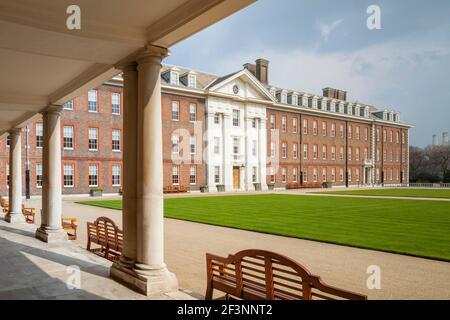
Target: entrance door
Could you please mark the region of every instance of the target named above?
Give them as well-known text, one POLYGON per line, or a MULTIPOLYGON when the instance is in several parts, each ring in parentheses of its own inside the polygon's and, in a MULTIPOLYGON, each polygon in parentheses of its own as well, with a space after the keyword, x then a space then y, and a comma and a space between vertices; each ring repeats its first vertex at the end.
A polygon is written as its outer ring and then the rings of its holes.
POLYGON ((233 188, 236 190, 240 189, 240 167, 233 167, 233 188))

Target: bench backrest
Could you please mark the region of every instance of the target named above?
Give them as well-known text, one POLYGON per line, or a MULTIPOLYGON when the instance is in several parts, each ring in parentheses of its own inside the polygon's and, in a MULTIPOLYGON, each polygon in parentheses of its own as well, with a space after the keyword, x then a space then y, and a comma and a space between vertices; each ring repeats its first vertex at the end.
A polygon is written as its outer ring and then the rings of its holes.
POLYGON ((122 251, 123 245, 123 233, 111 219, 106 217, 100 217, 93 223, 87 222, 88 230, 88 236, 91 238, 95 238, 97 243, 108 247, 113 250, 122 251))
POLYGON ((225 258, 207 254, 207 270, 208 284, 207 299, 211 297, 212 290, 216 289, 239 299, 250 300, 333 300, 341 299, 363 300, 368 298, 362 295, 339 289, 323 284, 319 277, 312 275, 300 264, 284 256, 272 252, 260 250, 246 250, 225 258))

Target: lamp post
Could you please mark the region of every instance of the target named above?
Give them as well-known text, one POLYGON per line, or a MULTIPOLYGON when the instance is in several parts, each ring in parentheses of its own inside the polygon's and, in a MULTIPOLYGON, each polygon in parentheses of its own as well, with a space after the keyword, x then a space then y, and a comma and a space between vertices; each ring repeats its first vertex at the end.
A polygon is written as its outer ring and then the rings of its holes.
POLYGON ((25 172, 26 195, 26 200, 30 199, 31 195, 30 194, 30 170, 29 151, 30 148, 29 143, 29 129, 27 125, 26 130, 26 144, 25 148, 26 153, 25 172))

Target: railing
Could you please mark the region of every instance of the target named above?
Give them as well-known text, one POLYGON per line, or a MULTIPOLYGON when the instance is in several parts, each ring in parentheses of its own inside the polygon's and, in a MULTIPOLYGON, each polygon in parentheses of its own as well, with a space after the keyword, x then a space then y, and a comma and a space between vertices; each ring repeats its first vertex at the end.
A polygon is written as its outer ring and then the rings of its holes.
POLYGON ((409 186, 411 188, 450 188, 450 183, 410 183, 409 186))

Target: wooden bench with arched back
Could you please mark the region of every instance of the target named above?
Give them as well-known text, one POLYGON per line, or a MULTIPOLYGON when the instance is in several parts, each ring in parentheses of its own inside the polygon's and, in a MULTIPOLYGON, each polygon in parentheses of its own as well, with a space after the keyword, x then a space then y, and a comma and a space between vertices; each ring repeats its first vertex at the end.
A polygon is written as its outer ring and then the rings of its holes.
POLYGON ((123 246, 123 233, 111 219, 106 217, 100 217, 93 223, 87 221, 88 241, 87 246, 87 250, 95 253, 107 259, 112 261, 117 260, 120 256, 122 252, 123 246), (96 244, 100 246, 99 248, 92 249, 92 244, 96 244))
POLYGON ((291 259, 273 252, 261 250, 246 250, 225 258, 210 254, 206 254, 207 270, 207 289, 205 298, 211 301, 215 290, 225 293, 225 299, 260 300, 367 300, 366 296, 337 288, 324 284, 318 276, 311 275, 306 268, 291 259))

